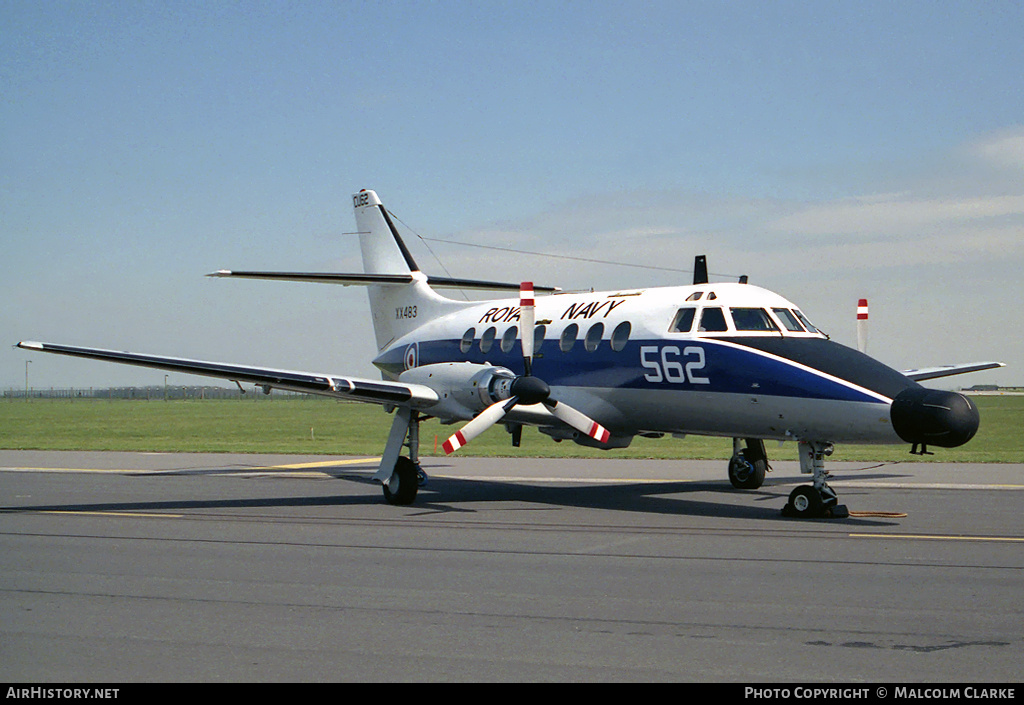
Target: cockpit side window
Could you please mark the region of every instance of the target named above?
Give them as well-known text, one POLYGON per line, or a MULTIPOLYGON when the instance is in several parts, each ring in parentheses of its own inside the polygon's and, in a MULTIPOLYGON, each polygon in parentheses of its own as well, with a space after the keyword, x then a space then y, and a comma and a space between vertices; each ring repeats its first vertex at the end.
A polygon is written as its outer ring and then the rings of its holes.
POLYGON ((793 332, 804 332, 804 329, 792 311, 784 308, 772 308, 773 311, 788 331, 793 332))
POLYGON ((764 309, 758 308, 732 307, 731 312, 734 324, 738 331, 779 331, 777 326, 764 309))
POLYGON ((669 328, 670 332, 689 332, 692 328, 696 312, 696 308, 682 308, 678 310, 669 328))
POLYGON ((728 329, 723 310, 716 307, 704 308, 702 312, 698 331, 703 332, 726 332, 728 329))
POLYGON ((704 293, 699 291, 693 293, 687 297, 686 301, 695 301, 700 300, 704 293))
POLYGON ((809 332, 816 333, 820 333, 820 331, 814 326, 809 321, 800 310, 794 308, 793 312, 798 318, 809 332))

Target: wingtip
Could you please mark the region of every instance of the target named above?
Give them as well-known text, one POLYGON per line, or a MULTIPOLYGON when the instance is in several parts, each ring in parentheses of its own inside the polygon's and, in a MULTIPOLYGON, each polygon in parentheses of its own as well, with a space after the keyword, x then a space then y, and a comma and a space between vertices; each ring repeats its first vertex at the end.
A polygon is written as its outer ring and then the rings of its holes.
POLYGON ((31 350, 35 350, 39 351, 43 350, 43 343, 34 341, 19 341, 15 347, 31 350))
POLYGON ((232 270, 222 269, 205 275, 208 277, 226 277, 232 275, 232 270))

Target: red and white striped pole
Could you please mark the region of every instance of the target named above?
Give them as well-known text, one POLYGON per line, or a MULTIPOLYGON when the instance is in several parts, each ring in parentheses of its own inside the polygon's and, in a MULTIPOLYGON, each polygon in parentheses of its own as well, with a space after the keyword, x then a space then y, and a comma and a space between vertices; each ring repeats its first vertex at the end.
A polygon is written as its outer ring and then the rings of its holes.
POLYGON ((866 353, 867 349, 868 332, 867 328, 868 324, 868 303, 866 298, 862 298, 858 300, 857 313, 857 326, 858 348, 862 353, 866 353))

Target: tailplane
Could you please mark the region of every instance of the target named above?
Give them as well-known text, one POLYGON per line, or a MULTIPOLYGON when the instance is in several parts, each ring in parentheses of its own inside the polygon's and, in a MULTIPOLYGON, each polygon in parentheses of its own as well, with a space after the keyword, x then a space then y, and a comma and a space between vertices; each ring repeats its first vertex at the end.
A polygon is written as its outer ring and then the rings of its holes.
MULTIPOLYGON (((445 277, 428 277, 421 271, 397 230, 391 217, 374 191, 363 190, 352 196, 364 270, 362 274, 326 272, 284 272, 219 270, 207 276, 326 283, 367 286, 377 346, 381 350, 429 320, 472 304, 445 298, 433 289, 446 288, 507 292, 519 292, 519 284, 445 277)), ((534 286, 536 293, 551 293, 559 291, 558 287, 534 286)))

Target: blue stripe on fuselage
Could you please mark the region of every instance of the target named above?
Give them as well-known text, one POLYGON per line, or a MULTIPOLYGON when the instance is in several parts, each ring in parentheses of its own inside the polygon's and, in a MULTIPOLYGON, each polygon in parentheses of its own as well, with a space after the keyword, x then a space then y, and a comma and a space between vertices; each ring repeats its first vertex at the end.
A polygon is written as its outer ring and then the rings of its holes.
MULTIPOLYGON (((806 340, 792 339, 796 363, 785 357, 785 345, 775 345, 772 351, 756 350, 733 339, 727 342, 708 339, 653 340, 630 340, 620 352, 612 350, 608 340, 602 340, 597 351, 587 351, 581 340, 567 353, 560 351, 557 340, 545 340, 533 363, 533 373, 553 386, 704 391, 709 392, 885 403, 879 396, 891 398, 894 389, 915 384, 882 364, 863 356, 855 378, 845 380, 835 361, 851 352, 848 348, 822 339, 809 347, 806 340)), ((415 359, 419 366, 441 362, 462 361, 506 367, 519 375, 524 371, 519 340, 508 353, 501 351, 498 339, 488 354, 480 353, 478 340, 468 353, 461 353, 458 340, 418 341, 415 359)), ((405 368, 408 346, 394 346, 374 361, 390 377, 397 377, 405 368)))

